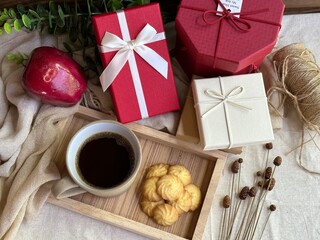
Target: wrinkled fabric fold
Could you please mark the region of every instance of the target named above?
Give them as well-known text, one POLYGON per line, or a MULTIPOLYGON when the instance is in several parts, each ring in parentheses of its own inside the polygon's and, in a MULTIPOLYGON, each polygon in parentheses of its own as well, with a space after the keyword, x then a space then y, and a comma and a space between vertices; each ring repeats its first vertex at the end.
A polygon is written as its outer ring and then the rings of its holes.
POLYGON ((5 55, 10 52, 16 53, 20 52, 30 54, 33 49, 42 45, 53 45, 57 44, 57 38, 50 36, 51 37, 41 36, 41 32, 35 31, 31 33, 18 33, 16 39, 12 36, 3 36, 4 40, 0 45, 1 49, 0 58, 1 67, 0 72, 0 180, 0 239, 14 239, 17 232, 22 221, 33 218, 45 202, 51 192, 52 184, 60 178, 60 174, 55 164, 52 160, 60 141, 60 135, 59 122, 76 112, 78 108, 78 104, 72 107, 66 108, 43 104, 36 99, 29 96, 22 86, 21 83, 24 67, 8 61, 5 55))

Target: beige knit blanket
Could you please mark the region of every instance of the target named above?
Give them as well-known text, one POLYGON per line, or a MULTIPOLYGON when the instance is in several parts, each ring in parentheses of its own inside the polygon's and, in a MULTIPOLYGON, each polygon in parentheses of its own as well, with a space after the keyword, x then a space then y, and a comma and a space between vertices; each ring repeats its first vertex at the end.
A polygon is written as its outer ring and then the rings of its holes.
POLYGON ((16 52, 29 53, 35 48, 42 45, 54 46, 58 47, 58 39, 51 36, 41 36, 39 32, 25 33, 27 32, 21 32, 15 36, 9 35, 1 35, 0 50, 0 144, 0 239, 13 239, 18 228, 23 219, 29 219, 35 215, 44 203, 50 193, 53 182, 61 177, 55 165, 51 160, 52 154, 55 152, 60 139, 60 133, 57 123, 61 120, 66 118, 72 114, 77 110, 78 105, 69 108, 57 107, 51 105, 43 104, 27 95, 20 84, 24 67, 8 61, 5 56, 9 52, 18 53, 16 52))

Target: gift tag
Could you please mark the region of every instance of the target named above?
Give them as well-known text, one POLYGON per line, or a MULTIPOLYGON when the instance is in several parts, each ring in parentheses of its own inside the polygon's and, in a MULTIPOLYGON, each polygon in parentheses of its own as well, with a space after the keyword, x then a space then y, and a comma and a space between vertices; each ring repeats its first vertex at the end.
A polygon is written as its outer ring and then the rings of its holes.
MULTIPOLYGON (((242 4, 243 0, 221 0, 220 2, 224 5, 226 9, 230 10, 230 12, 234 13, 238 13, 241 12, 242 4)), ((223 9, 220 4, 218 4, 217 11, 223 11, 223 9)), ((217 13, 217 15, 221 16, 221 14, 217 13)), ((235 15, 235 17, 239 17, 239 15, 235 15)))

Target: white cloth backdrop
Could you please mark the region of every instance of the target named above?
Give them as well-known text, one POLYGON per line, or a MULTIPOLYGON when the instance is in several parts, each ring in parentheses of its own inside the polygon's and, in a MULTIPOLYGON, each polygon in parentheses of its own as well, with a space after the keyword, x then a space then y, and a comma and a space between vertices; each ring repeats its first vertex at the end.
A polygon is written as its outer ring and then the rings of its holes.
MULTIPOLYGON (((305 239, 307 240, 320 239, 320 190, 319 186, 320 180, 320 175, 306 170, 297 163, 298 150, 286 156, 288 151, 299 145, 301 136, 300 127, 296 120, 293 109, 290 109, 288 118, 284 119, 284 127, 275 131, 274 147, 270 153, 271 160, 278 155, 282 156, 284 160, 282 165, 276 170, 275 177, 277 181, 275 189, 267 195, 266 204, 273 203, 277 205, 277 209, 271 216, 262 239, 287 240, 305 239)), ((96 240, 103 239, 124 239, 141 240, 147 238, 72 212, 47 203, 41 210, 37 218, 30 222, 23 222, 16 238, 17 240, 38 239, 92 239, 96 240)), ((320 14, 307 14, 303 15, 292 15, 284 16, 278 43, 275 50, 292 43, 301 42, 315 54, 318 62, 320 62, 320 29, 316 24, 320 19, 320 14)), ((231 162, 239 157, 239 156, 230 155, 223 173, 203 236, 204 240, 217 239, 222 211, 220 204, 222 197, 228 193, 230 182, 229 166, 231 162)), ((264 166, 265 151, 261 145, 246 147, 240 157, 244 159, 241 175, 241 186, 252 185, 253 174, 264 166)), ((304 148, 302 165, 311 170, 320 172, 320 153, 311 142, 304 148)), ((167 121, 164 116, 162 122, 167 121)), ((318 137, 317 142, 320 142, 318 137)))

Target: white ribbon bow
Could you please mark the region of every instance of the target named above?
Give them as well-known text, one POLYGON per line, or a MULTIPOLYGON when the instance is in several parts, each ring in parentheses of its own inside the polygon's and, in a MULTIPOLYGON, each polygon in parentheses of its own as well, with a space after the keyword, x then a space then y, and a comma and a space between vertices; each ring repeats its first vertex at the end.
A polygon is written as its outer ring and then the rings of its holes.
MULTIPOLYGON (((243 91, 243 87, 239 86, 238 86, 234 88, 226 95, 219 93, 211 89, 206 89, 204 92, 204 94, 210 97, 221 101, 216 105, 212 107, 201 116, 201 118, 205 117, 208 113, 220 105, 225 103, 229 103, 235 106, 236 107, 241 108, 247 110, 252 110, 252 109, 240 104, 235 102, 235 99, 241 95, 243 91)), ((211 104, 217 101, 209 101, 207 102, 202 102, 199 104, 204 103, 211 104)))
POLYGON ((204 94, 211 98, 213 98, 213 100, 203 101, 196 103, 196 106, 202 104, 208 104, 213 105, 211 104, 218 103, 212 107, 200 116, 203 118, 212 111, 222 104, 223 104, 224 108, 224 112, 226 121, 228 136, 229 141, 229 145, 228 147, 229 149, 233 147, 233 135, 231 130, 229 117, 226 108, 227 103, 239 108, 246 110, 252 110, 252 108, 247 107, 234 101, 243 93, 244 89, 242 86, 237 86, 233 88, 230 92, 226 94, 224 92, 224 88, 221 79, 221 77, 219 77, 219 81, 221 88, 221 93, 217 92, 216 91, 212 89, 208 89, 204 90, 204 94))
POLYGON ((147 24, 140 32, 134 40, 128 40, 126 41, 111 33, 106 32, 103 38, 101 43, 100 50, 103 53, 117 51, 116 54, 100 76, 100 81, 104 92, 108 87, 109 87, 121 70, 126 63, 130 56, 134 51, 140 56, 150 65, 157 71, 166 79, 168 75, 168 62, 159 55, 159 54, 149 47, 144 45, 146 44, 165 39, 164 33, 157 33, 155 29, 151 25, 147 24))

